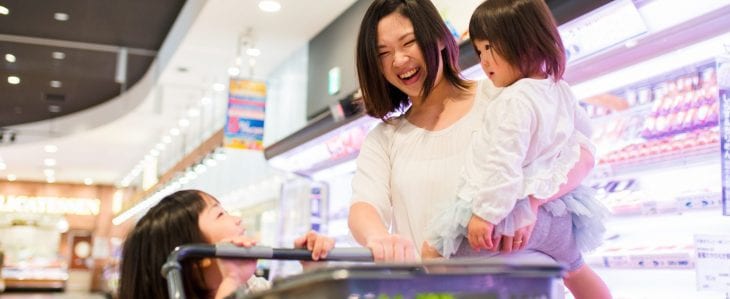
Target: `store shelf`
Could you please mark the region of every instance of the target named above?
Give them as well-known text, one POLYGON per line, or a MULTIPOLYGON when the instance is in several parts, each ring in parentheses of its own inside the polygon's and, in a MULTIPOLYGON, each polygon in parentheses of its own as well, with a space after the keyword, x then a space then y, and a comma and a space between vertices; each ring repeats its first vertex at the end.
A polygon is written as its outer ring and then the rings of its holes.
POLYGON ((703 144, 688 148, 680 149, 672 149, 672 145, 666 145, 669 147, 665 151, 652 155, 640 157, 638 156, 629 156, 619 161, 600 163, 598 167, 601 171, 608 172, 603 175, 610 176, 616 176, 629 173, 645 171, 649 169, 655 170, 665 168, 676 168, 708 163, 719 163, 721 158, 720 154, 719 133, 717 138, 711 139, 709 143, 703 144))

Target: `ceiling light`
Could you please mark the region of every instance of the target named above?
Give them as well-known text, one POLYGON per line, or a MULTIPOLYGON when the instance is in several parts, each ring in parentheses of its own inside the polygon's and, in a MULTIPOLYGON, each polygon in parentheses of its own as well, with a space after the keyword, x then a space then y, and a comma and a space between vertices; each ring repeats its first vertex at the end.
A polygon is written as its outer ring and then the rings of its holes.
POLYGON ((180 135, 181 132, 180 131, 178 128, 174 128, 170 130, 170 134, 173 136, 177 136, 180 135))
POLYGON ((0 6, 0 14, 3 15, 8 15, 10 13, 9 9, 1 5, 0 6))
POLYGON ((45 176, 48 177, 53 177, 55 174, 55 170, 50 168, 46 168, 48 169, 44 169, 44 171, 43 171, 45 176))
POLYGON ((150 152, 150 153, 152 157, 156 157, 160 155, 160 151, 156 149, 152 149, 150 152))
POLYGON ((54 145, 48 145, 44 146, 44 151, 47 153, 54 153, 58 151, 58 147, 54 145))
POLYGON ((240 73, 240 69, 237 67, 229 67, 228 69, 228 73, 229 75, 234 77, 239 75, 240 73))
POLYGON ((53 51, 55 52, 52 52, 52 58, 59 60, 61 60, 65 59, 65 55, 66 56, 64 52, 57 51, 53 51))
POLYGON ((84 184, 88 186, 93 184, 93 180, 90 178, 85 178, 84 180, 84 184))
POLYGON ((276 12, 280 10, 281 9, 281 5, 279 2, 275 1, 267 0, 263 0, 265 1, 260 1, 258 5, 259 9, 265 12, 276 12))
POLYGON ((69 15, 65 13, 59 12, 55 13, 54 14, 54 19, 58 21, 67 21, 69 19, 69 15))
POLYGON ((200 114, 200 110, 199 110, 195 108, 190 108, 187 112, 188 116, 191 117, 198 117, 200 114))
POLYGON ((4 170, 8 167, 7 166, 5 163, 1 162, 0 163, 0 170, 4 170))
POLYGON ((10 63, 14 63, 16 61, 16 57, 12 54, 8 54, 10 53, 6 54, 5 55, 5 60, 10 63))
POLYGON ((56 182, 56 179, 53 177, 47 177, 46 182, 47 180, 47 183, 51 184, 56 182))
POLYGON ((7 180, 13 182, 11 181, 15 181, 17 180, 17 176, 13 174, 8 174, 7 176, 7 180))
POLYGON ((206 105, 206 106, 210 104, 212 102, 211 98, 207 97, 203 97, 200 102, 202 105, 206 105))
POLYGON ((20 83, 20 78, 16 76, 8 76, 7 78, 7 82, 10 84, 16 85, 20 83))
POLYGON ((246 50, 246 54, 250 56, 254 56, 255 57, 260 55, 261 53, 261 51, 259 49, 255 48, 249 48, 246 50))
POLYGON ((57 164, 56 160, 51 158, 46 158, 48 159, 44 159, 44 165, 48 167, 52 167, 56 165, 57 164))
POLYGON ((223 91, 225 89, 225 85, 221 83, 217 83, 213 85, 213 89, 216 91, 223 91))
POLYGON ((62 82, 57 80, 54 80, 50 81, 50 86, 54 88, 60 88, 62 86, 62 82))
POLYGON ((165 145, 163 143, 160 143, 156 144, 155 148, 160 151, 163 151, 165 149, 165 145))
POLYGON ((164 136, 162 139, 163 142, 168 144, 172 142, 172 138, 169 136, 164 136))
POLYGON ((187 119, 183 118, 178 121, 178 125, 183 128, 188 127, 190 125, 190 121, 187 119))

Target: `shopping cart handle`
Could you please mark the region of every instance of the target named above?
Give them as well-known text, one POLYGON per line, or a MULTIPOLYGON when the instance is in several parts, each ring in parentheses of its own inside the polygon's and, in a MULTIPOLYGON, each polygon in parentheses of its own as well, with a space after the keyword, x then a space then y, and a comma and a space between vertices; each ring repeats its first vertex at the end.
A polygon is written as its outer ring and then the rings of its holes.
MULTIPOLYGON (((277 248, 255 246, 248 248, 241 247, 228 243, 215 244, 215 256, 222 258, 243 258, 264 259, 289 260, 312 261, 312 253, 305 249, 277 248)), ((326 258, 322 258, 318 261, 344 261, 367 262, 373 262, 373 257, 371 251, 366 248, 334 248, 329 251, 326 258)))

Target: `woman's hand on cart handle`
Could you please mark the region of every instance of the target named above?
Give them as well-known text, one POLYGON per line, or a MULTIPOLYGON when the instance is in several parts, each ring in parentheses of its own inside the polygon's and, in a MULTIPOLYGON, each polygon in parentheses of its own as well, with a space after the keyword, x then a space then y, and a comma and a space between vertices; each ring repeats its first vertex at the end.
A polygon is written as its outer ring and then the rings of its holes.
POLYGON ((394 262, 398 263, 415 261, 415 249, 411 240, 397 234, 388 234, 384 235, 378 235, 367 237, 366 247, 372 251, 374 261, 379 262, 394 262))

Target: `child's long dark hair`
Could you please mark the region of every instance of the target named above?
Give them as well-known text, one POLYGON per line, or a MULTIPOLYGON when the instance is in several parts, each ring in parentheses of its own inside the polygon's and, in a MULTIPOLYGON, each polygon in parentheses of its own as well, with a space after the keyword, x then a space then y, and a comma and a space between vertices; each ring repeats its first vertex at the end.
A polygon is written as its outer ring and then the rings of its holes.
POLYGON ((564 47, 554 19, 544 0, 488 0, 477 7, 471 18, 469 26, 469 33, 472 41, 481 40, 488 40, 492 48, 510 64, 518 67, 524 77, 540 73, 552 76, 555 81, 562 79, 565 69, 566 61, 564 47))
MULTIPOLYGON (((143 216, 128 235, 123 246, 119 292, 119 299, 168 298, 167 285, 161 273, 161 268, 170 252, 176 247, 185 244, 207 242, 199 228, 198 219, 206 204, 201 192, 196 190, 184 190, 173 193, 164 198, 143 216)), ((183 264, 183 280, 186 295, 190 298, 202 298, 207 297, 209 291, 205 290, 199 269, 195 263, 188 262, 183 264)))

